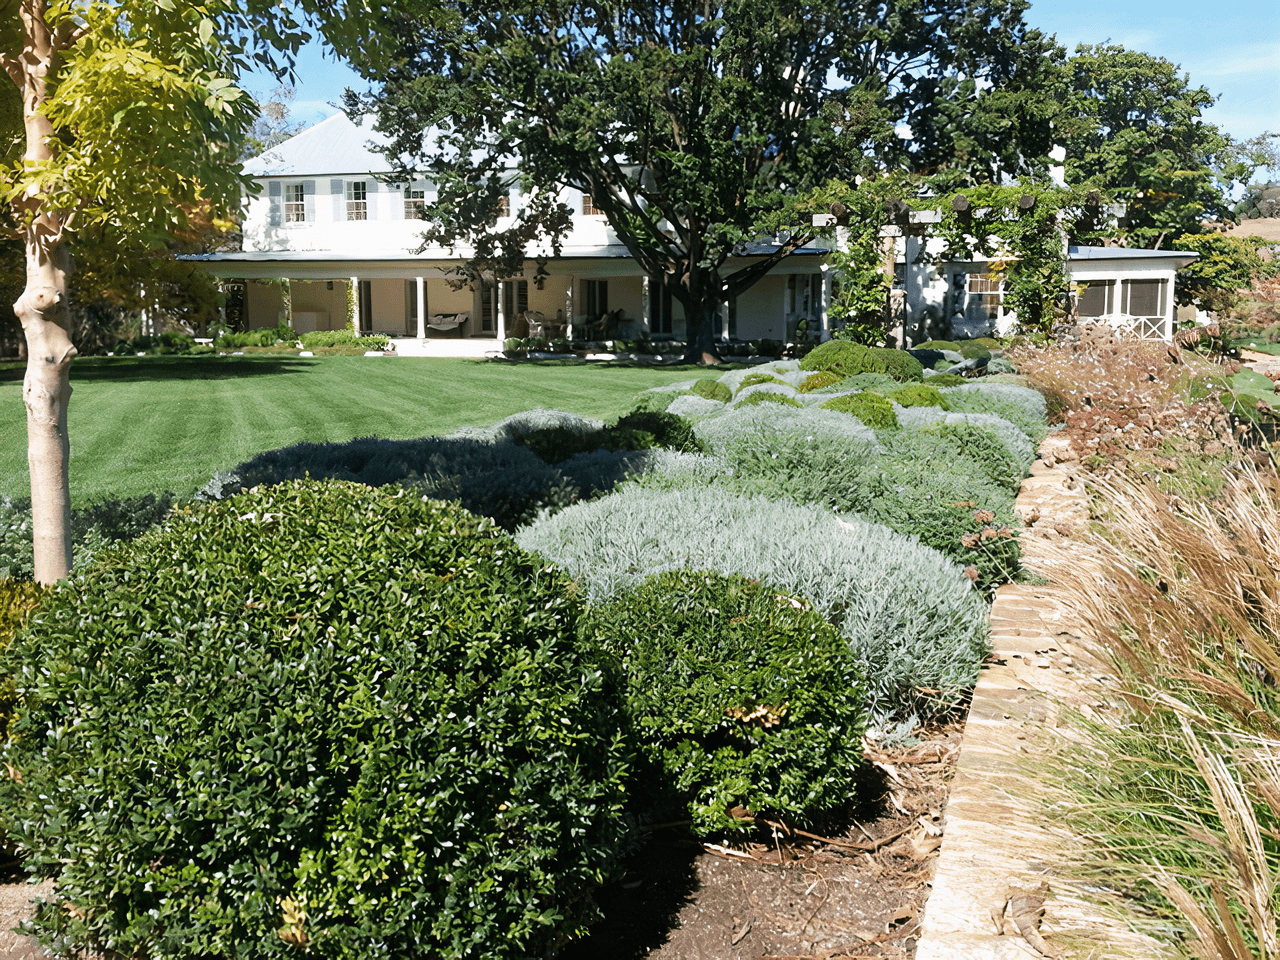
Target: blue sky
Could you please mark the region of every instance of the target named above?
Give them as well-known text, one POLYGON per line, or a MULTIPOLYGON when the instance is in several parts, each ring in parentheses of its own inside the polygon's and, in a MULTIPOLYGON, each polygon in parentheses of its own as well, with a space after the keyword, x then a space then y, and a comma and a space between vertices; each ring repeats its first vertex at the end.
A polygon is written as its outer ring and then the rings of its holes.
MULTIPOLYGON (((1197 0, 1032 0, 1026 19, 1033 26, 1053 34, 1071 51, 1079 43, 1113 42, 1179 63, 1194 85, 1203 85, 1221 98, 1205 116, 1237 139, 1246 139, 1268 131, 1280 131, 1280 4, 1275 0, 1218 0, 1217 4, 1197 0)), ((306 50, 298 65, 299 82, 292 115, 309 125, 335 113, 335 104, 346 86, 362 89, 359 79, 350 69, 323 56, 316 45, 306 50)), ((245 85, 256 93, 270 88, 270 78, 245 85)))

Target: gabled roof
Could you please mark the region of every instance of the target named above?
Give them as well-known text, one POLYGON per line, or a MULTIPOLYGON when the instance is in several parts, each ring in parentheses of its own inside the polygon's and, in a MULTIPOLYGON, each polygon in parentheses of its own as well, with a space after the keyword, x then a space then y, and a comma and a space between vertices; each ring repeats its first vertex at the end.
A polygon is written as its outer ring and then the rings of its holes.
POLYGON ((256 177, 283 176, 321 176, 346 174, 363 175, 391 169, 388 161, 372 147, 388 144, 388 139, 372 129, 372 116, 366 116, 358 126, 343 113, 338 113, 245 163, 244 170, 248 175, 256 177))

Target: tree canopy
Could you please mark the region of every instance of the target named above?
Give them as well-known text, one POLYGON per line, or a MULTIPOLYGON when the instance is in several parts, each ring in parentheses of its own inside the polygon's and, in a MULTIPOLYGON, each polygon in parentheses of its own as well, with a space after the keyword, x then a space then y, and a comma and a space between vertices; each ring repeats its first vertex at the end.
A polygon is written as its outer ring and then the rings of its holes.
POLYGON ((1022 22, 1025 0, 677 0, 662 6, 623 0, 484 1, 437 4, 415 0, 398 5, 385 21, 395 49, 386 69, 362 68, 375 90, 346 104, 351 111, 374 111, 379 129, 393 138, 385 153, 405 180, 424 170, 438 185, 438 201, 428 209, 428 242, 476 244, 475 270, 509 276, 518 272, 530 240, 547 235, 557 253, 572 221, 558 193, 565 188, 585 193, 649 275, 663 279, 686 310, 692 359, 714 358, 719 308, 814 237, 795 210, 795 198, 834 178, 849 180, 887 165, 931 169, 953 164, 979 180, 1019 172, 1044 151, 1020 143, 1048 145, 1049 125, 1031 93, 1050 42, 1022 22), (497 230, 497 203, 515 186, 525 198, 512 227, 497 230))
POLYGON ((1068 183, 1102 188, 1126 205, 1126 213, 1120 224, 1120 238, 1129 246, 1168 249, 1174 237, 1202 231, 1201 221, 1232 218, 1226 187, 1249 176, 1250 162, 1229 136, 1201 115, 1216 99, 1204 86, 1192 86, 1188 76, 1166 59, 1111 44, 1081 45, 1067 63, 1068 90, 1058 122, 1060 140, 1067 148, 1066 168, 1068 183))

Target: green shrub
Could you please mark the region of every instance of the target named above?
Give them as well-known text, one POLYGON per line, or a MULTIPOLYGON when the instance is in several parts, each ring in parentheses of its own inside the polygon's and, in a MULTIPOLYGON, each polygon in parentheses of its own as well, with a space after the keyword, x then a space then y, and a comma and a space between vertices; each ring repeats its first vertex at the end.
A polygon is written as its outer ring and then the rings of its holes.
POLYGON ((919 360, 906 351, 886 348, 870 348, 883 368, 885 373, 898 382, 919 381, 923 380, 923 366, 919 360))
POLYGON ((260 454, 233 469, 234 482, 219 483, 219 490, 210 494, 219 499, 254 486, 275 484, 307 478, 345 480, 376 487, 392 484, 407 485, 432 499, 456 500, 469 511, 491 518, 508 531, 528 522, 541 512, 563 508, 578 499, 579 492, 561 473, 527 449, 513 442, 490 443, 472 439, 431 437, 403 442, 364 437, 341 443, 303 443, 260 454))
MULTIPOLYGON (((28 581, 16 581, 8 579, 0 579, 0 657, 9 646, 18 629, 22 627, 51 589, 28 581)), ((11 676, 7 673, 0 673, 0 742, 4 741, 14 714, 14 688, 11 676)), ((0 847, 7 846, 4 837, 0 835, 0 847)))
POLYGON ((845 340, 831 340, 817 346, 800 361, 800 369, 807 371, 820 371, 829 370, 845 377, 860 373, 886 373, 886 368, 882 360, 871 348, 845 340))
POLYGON ((867 680, 868 702, 876 716, 942 713, 956 705, 972 685, 987 651, 988 621, 986 604, 959 567, 914 539, 854 518, 839 520, 823 508, 744 495, 719 484, 700 483, 676 490, 628 486, 603 499, 576 505, 552 517, 545 517, 516 533, 519 544, 553 559, 578 580, 590 603, 604 603, 653 574, 677 568, 706 569, 765 581, 786 592, 811 600, 816 610, 840 628, 867 680))
POLYGON ((899 428, 899 423, 891 402, 886 398, 873 393, 864 392, 860 393, 840 395, 822 403, 820 408, 850 414, 871 428, 894 430, 899 428))
POLYGON ((962 375, 942 373, 926 378, 926 382, 930 386, 936 389, 946 387, 962 385, 968 382, 962 375))
POLYGON ((809 605, 755 580, 704 572, 672 571, 655 576, 585 615, 582 630, 620 664, 628 723, 646 761, 662 773, 662 783, 682 799, 697 835, 752 830, 752 815, 761 814, 799 826, 812 824, 820 814, 846 805, 854 791, 865 723, 862 699, 863 681, 843 637, 809 605))
POLYGON ((741 398, 735 404, 735 408, 748 407, 760 404, 777 404, 794 407, 803 407, 801 403, 792 397, 784 394, 765 391, 758 391, 741 398))
POLYGON ((865 373, 843 378, 836 386, 837 391, 847 393, 858 392, 870 390, 880 392, 884 392, 896 388, 898 382, 885 374, 875 373, 865 373))
POLYGON ((992 355, 990 350, 974 341, 960 344, 960 354, 966 359, 990 359, 992 355))
POLYGON ((664 391, 650 390, 639 394, 632 403, 631 412, 665 412, 676 398, 688 393, 684 391, 662 390, 664 391))
POLYGON ((604 877, 618 846, 625 756, 617 733, 622 716, 574 631, 579 609, 568 584, 529 557, 485 520, 398 489, 302 481, 187 510, 54 593, 14 643, 4 665, 15 674, 22 711, 2 756, 22 778, 4 779, 3 817, 37 875, 58 877, 57 898, 38 907, 32 923, 43 943, 161 960, 202 956, 293 957, 305 946, 314 957, 539 957, 592 915, 588 892, 604 877))
POLYGON ((540 459, 549 464, 556 464, 574 455, 603 448, 605 444, 605 432, 603 428, 591 433, 584 433, 571 427, 556 426, 537 430, 521 436, 517 442, 526 447, 540 459))
POLYGON ((714 379, 699 379, 691 388, 692 392, 696 395, 706 399, 726 403, 732 398, 732 392, 728 386, 714 379))
POLYGON ((821 390, 841 382, 842 378, 840 374, 830 370, 824 370, 809 375, 802 382, 798 389, 802 394, 821 390))
POLYGON ((886 397, 893 402, 903 407, 932 406, 947 410, 949 407, 944 397, 932 385, 918 384, 907 384, 886 393, 886 397))
POLYGON ((299 339, 307 350, 343 346, 353 346, 372 351, 385 350, 389 339, 381 335, 372 335, 362 336, 349 329, 336 330, 314 331, 302 334, 299 339))
POLYGON ((934 340, 917 344, 912 348, 923 350, 946 350, 959 353, 960 349, 959 344, 952 341, 934 340))
POLYGON ((639 450, 654 447, 664 447, 684 452, 700 452, 703 448, 694 431, 692 422, 687 418, 667 412, 645 412, 633 411, 606 428, 606 446, 612 450, 639 450))
POLYGON ((786 385, 785 381, 771 374, 758 372, 752 372, 741 380, 738 384, 736 393, 740 394, 744 390, 752 386, 763 384, 775 384, 786 385))

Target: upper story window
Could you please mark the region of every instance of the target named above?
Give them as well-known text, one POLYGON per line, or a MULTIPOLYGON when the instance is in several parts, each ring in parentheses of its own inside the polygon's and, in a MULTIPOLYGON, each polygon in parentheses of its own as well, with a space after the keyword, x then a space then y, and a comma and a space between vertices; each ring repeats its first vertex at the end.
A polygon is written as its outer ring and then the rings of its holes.
POLYGON ((419 188, 406 188, 404 195, 404 219, 425 219, 425 204, 426 190, 419 188))
POLYGON ((289 223, 307 222, 304 185, 300 183, 295 184, 285 184, 284 189, 284 201, 285 221, 289 223))
POLYGON ((367 183, 363 181, 347 181, 346 186, 346 204, 347 220, 368 220, 367 194, 367 183))
POLYGON ((496 209, 496 214, 499 218, 511 216, 511 207, 509 194, 502 194, 499 198, 496 209))
POLYGON ((605 213, 594 204, 592 196, 588 193, 584 193, 582 199, 582 214, 585 216, 603 216, 605 213))

